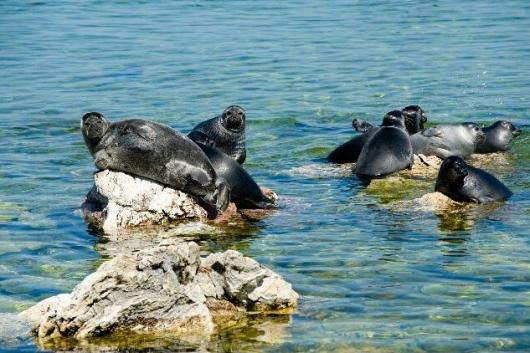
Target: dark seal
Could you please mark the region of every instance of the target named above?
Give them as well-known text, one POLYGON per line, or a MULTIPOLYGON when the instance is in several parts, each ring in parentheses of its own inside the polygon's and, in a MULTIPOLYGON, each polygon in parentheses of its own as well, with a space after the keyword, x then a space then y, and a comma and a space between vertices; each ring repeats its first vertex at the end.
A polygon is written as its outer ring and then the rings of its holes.
POLYGON ((405 126, 409 134, 410 135, 414 134, 423 130, 424 129, 424 125, 427 121, 427 117, 425 113, 421 107, 417 105, 410 105, 401 110, 405 120, 405 126))
POLYGON ((459 156, 464 158, 474 153, 476 146, 484 140, 485 135, 481 128, 476 123, 467 122, 454 125, 445 124, 426 129, 410 136, 410 138, 413 148, 414 154, 422 154, 428 156, 434 155, 442 159, 452 156, 459 156))
POLYGON ((412 148, 409 137, 404 124, 404 117, 401 111, 391 111, 384 117, 382 127, 370 138, 364 146, 360 154, 355 171, 359 178, 363 180, 369 180, 376 177, 380 177, 411 167, 413 162, 412 148))
POLYGON ((194 127, 192 131, 188 134, 189 138, 198 143, 217 148, 241 164, 243 164, 246 158, 245 137, 245 122, 246 118, 245 111, 240 107, 236 105, 232 105, 225 109, 221 115, 203 122, 194 127))
POLYGON ((231 193, 231 201, 235 203, 238 209, 266 209, 275 208, 274 202, 265 196, 262 192, 260 188, 254 180, 245 170, 241 165, 224 153, 217 149, 209 146, 198 143, 198 145, 205 153, 209 159, 218 177, 223 178, 229 184, 231 193))
POLYGON ((344 163, 352 163, 357 161, 362 150, 367 141, 376 133, 379 128, 372 126, 363 133, 354 137, 331 152, 328 156, 328 161, 330 162, 339 164, 344 163))
POLYGON ((484 141, 477 145, 475 151, 477 153, 487 153, 502 152, 510 150, 511 146, 510 144, 513 139, 521 134, 523 132, 514 126, 510 121, 497 121, 490 126, 482 129, 486 136, 484 141))
MULTIPOLYGON (((335 163, 350 163, 357 162, 361 151, 365 143, 376 133, 379 128, 371 123, 361 119, 353 119, 352 126, 355 131, 362 133, 362 134, 354 137, 331 152, 328 156, 328 161, 335 163)), ((406 129, 409 134, 413 134, 423 130, 427 118, 422 108, 416 105, 412 105, 406 107, 401 111, 403 115, 406 129)))
POLYGON ((450 156, 443 161, 439 171, 436 183, 435 190, 444 194, 454 200, 460 202, 471 202, 480 203, 505 200, 512 196, 512 192, 501 182, 491 174, 483 170, 467 165, 462 158, 455 156, 450 156))
POLYGON ((107 169, 124 172, 153 180, 198 197, 209 205, 214 205, 219 210, 225 210, 229 203, 230 193, 228 184, 221 178, 217 177, 214 169, 205 153, 192 141, 169 127, 152 122, 139 119, 126 120, 110 123, 100 113, 93 112, 85 114, 82 118, 81 123, 82 133, 87 146, 94 159, 96 167, 100 169, 107 169))

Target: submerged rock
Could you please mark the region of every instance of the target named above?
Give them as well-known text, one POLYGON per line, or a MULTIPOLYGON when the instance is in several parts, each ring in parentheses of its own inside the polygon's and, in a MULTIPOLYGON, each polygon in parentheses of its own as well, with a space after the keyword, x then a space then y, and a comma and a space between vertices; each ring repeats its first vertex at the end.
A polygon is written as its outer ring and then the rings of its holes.
POLYGON ((216 327, 236 322, 245 312, 262 311, 278 311, 295 308, 299 296, 281 276, 238 252, 231 250, 221 253, 212 254, 204 258, 199 257, 199 246, 195 243, 172 239, 165 240, 158 245, 132 254, 122 254, 101 265, 96 272, 88 276, 69 294, 63 294, 46 299, 20 314, 22 318, 33 323, 35 333, 40 339, 67 338, 83 339, 118 333, 188 333, 211 334, 216 327))

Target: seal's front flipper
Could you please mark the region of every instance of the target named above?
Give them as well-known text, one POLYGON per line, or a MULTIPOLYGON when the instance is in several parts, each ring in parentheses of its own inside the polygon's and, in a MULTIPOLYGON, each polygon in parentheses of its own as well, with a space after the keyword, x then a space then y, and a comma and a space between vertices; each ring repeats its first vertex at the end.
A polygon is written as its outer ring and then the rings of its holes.
POLYGON ((225 211, 229 205, 230 199, 230 187, 228 183, 222 178, 218 177, 215 184, 216 189, 214 193, 216 208, 221 211, 225 211))

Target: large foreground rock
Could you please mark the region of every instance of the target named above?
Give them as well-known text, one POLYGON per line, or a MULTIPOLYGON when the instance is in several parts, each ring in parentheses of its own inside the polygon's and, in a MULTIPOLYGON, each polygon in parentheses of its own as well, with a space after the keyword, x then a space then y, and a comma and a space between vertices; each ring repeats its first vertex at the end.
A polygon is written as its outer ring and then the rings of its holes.
POLYGON ((195 333, 208 334, 213 332, 217 326, 232 322, 245 312, 262 311, 282 311, 296 307, 298 295, 287 282, 277 274, 238 252, 233 250, 209 255, 205 258, 199 257, 199 246, 195 243, 171 239, 163 241, 158 246, 128 255, 120 255, 101 265, 96 272, 88 276, 69 294, 63 294, 46 299, 20 314, 23 319, 33 322, 35 334, 42 339, 69 337, 80 339, 122 332, 149 333, 195 333))

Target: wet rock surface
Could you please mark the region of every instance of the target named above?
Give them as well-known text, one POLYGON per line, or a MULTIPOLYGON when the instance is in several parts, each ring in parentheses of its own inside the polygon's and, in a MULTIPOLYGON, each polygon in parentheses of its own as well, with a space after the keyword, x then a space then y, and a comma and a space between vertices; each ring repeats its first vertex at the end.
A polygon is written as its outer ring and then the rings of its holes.
POLYGON ((297 305, 298 295, 282 277, 251 259, 234 250, 212 254, 204 258, 199 257, 199 247, 196 243, 172 239, 166 239, 156 246, 130 254, 119 255, 101 265, 96 272, 88 276, 69 294, 63 294, 49 298, 21 313, 20 317, 31 322, 36 336, 41 340, 61 338, 83 339, 130 332, 141 334, 152 333, 179 333, 209 335, 222 325, 232 325, 248 312, 288 312, 297 305))

